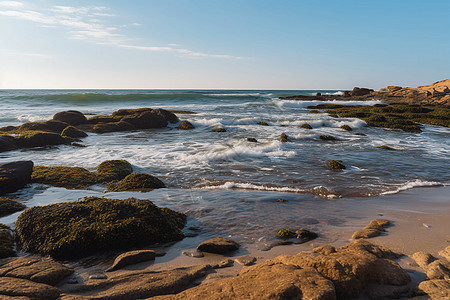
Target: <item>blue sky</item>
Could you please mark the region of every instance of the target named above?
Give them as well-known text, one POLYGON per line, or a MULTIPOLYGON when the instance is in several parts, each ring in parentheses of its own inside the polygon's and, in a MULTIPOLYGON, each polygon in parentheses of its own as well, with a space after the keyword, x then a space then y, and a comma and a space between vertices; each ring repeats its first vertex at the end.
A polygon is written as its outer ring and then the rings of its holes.
POLYGON ((345 1, 259 0, 132 0, 97 0, 85 1, 57 0, 8 1, 0 0, 0 88, 202 88, 243 89, 349 89, 355 86, 379 88, 389 85, 414 86, 450 78, 450 0, 345 1))

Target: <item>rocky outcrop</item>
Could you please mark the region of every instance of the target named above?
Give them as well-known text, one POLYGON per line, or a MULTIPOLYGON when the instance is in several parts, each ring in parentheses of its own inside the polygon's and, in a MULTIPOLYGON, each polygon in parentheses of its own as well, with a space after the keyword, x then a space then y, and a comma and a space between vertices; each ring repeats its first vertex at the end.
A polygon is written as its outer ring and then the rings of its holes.
POLYGON ((124 160, 108 160, 103 162, 97 166, 97 172, 99 176, 104 181, 122 180, 124 178, 128 175, 130 175, 133 171, 132 165, 128 161, 124 160))
POLYGON ((26 132, 23 132, 19 137, 15 138, 15 143, 21 148, 28 148, 48 146, 55 145, 59 145, 69 143, 70 139, 69 141, 57 133, 46 132, 34 131, 30 131, 26 132))
POLYGON ((14 137, 7 135, 0 135, 0 152, 2 152, 14 150, 18 148, 17 143, 16 145, 14 137))
POLYGON ((204 252, 220 254, 223 254, 231 252, 236 250, 239 249, 240 245, 236 242, 232 240, 224 238, 213 238, 203 242, 198 245, 197 250, 204 252))
POLYGON ((52 286, 46 284, 38 283, 28 280, 16 278, 0 277, 0 296, 2 296, 2 299, 9 299, 5 297, 13 297, 10 299, 15 299, 48 300, 58 299, 61 293, 60 290, 52 286))
POLYGON ((390 225, 390 221, 389 220, 381 219, 375 219, 377 220, 373 220, 363 229, 359 230, 354 233, 352 237, 354 239, 371 238, 373 237, 378 236, 386 230, 384 228, 390 225))
POLYGON ((332 248, 325 252, 323 246, 310 251, 302 252, 296 255, 283 255, 271 260, 243 269, 237 277, 224 279, 192 288, 175 295, 157 297, 156 299, 346 299, 357 298, 368 285, 373 284, 400 286, 410 283, 410 277, 400 266, 390 259, 397 257, 396 254, 385 248, 377 246, 365 241, 358 241, 339 248, 332 248))
POLYGON ((65 137, 74 138, 82 138, 87 136, 88 135, 84 132, 73 126, 68 126, 61 132, 61 136, 65 137))
POLYGON ((14 162, 4 163, 0 164, 0 195, 11 192, 14 192, 23 187, 27 184, 31 182, 31 175, 33 168, 33 161, 16 161, 14 162))
POLYGON ((11 214, 22 210, 26 208, 26 206, 10 198, 4 197, 0 197, 0 217, 6 216, 11 214))
POLYGON ((117 257, 116 258, 112 266, 106 270, 104 271, 109 272, 117 270, 129 265, 131 265, 142 262, 151 260, 155 260, 156 256, 156 255, 155 251, 151 250, 137 250, 135 251, 130 251, 122 254, 117 257))
POLYGON ((184 237, 181 231, 186 221, 186 215, 164 208, 159 208, 150 201, 131 198, 124 200, 119 200, 93 197, 89 197, 82 201, 56 204, 29 208, 19 216, 16 222, 15 234, 18 245, 23 251, 48 255, 57 258, 75 258, 109 250, 126 250, 135 247, 180 240, 184 237))

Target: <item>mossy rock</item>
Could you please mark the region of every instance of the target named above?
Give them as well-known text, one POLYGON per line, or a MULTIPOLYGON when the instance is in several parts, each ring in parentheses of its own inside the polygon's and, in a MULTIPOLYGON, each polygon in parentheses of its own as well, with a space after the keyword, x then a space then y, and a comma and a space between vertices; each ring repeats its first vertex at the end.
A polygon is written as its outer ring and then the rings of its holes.
POLYGON ((98 179, 96 174, 91 172, 86 169, 79 167, 70 167, 58 166, 52 167, 38 166, 34 166, 32 176, 32 181, 36 183, 41 183, 59 187, 64 187, 70 189, 79 189, 84 188, 97 183, 98 179))
POLYGON ((352 131, 353 130, 352 127, 348 126, 350 125, 345 124, 343 125, 341 125, 340 128, 347 131, 352 131))
POLYGON ((313 128, 310 124, 306 123, 304 124, 302 124, 298 126, 299 128, 308 129, 313 129, 313 128))
POLYGON ((196 128, 192 125, 189 121, 182 121, 178 127, 177 128, 177 129, 188 130, 196 128))
POLYGON ((286 142, 290 141, 289 140, 286 134, 284 133, 283 132, 280 136, 280 140, 282 143, 286 142))
POLYGON ((328 164, 329 168, 335 170, 339 170, 346 169, 345 165, 342 164, 342 162, 335 160, 331 160, 328 164))
POLYGON ((216 132, 226 132, 227 130, 226 129, 222 127, 217 127, 219 128, 215 128, 211 131, 216 132))
POLYGON ((291 230, 286 228, 283 228, 277 232, 276 236, 279 238, 286 239, 293 238, 297 236, 296 233, 291 230))
POLYGON ((61 136, 65 137, 74 138, 81 138, 89 136, 84 132, 75 127, 71 126, 67 126, 61 133, 61 136))
POLYGON ((35 131, 27 131, 25 132, 21 132, 21 135, 19 137, 15 137, 15 143, 20 147, 30 148, 35 147, 40 147, 52 145, 58 145, 67 143, 67 140, 59 134, 55 133, 35 131))
POLYGON ((257 124, 264 126, 269 126, 269 124, 268 123, 264 121, 261 121, 257 124))
POLYGON ((397 150, 393 148, 386 145, 381 145, 376 147, 384 150, 397 150))
POLYGON ((336 139, 333 135, 323 134, 319 137, 321 140, 325 140, 329 141, 332 140, 336 140, 336 139))
POLYGON ((112 192, 131 191, 138 191, 145 192, 150 191, 154 189, 161 188, 165 188, 165 184, 160 180, 154 176, 149 174, 139 173, 135 173, 127 176, 122 180, 115 185, 111 183, 108 187, 108 191, 112 192))
POLYGON ((46 132, 61 133, 69 124, 66 123, 61 121, 55 120, 47 120, 49 121, 37 122, 28 122, 23 124, 19 127, 17 128, 16 132, 19 133, 29 131, 41 131, 46 132))
POLYGON ((57 113, 53 116, 53 119, 67 123, 71 125, 78 125, 83 124, 87 122, 87 120, 84 114, 78 111, 72 110, 68 110, 70 111, 65 111, 57 113))
POLYGON ((100 115, 99 115, 92 117, 87 120, 87 123, 91 124, 106 123, 113 123, 118 122, 122 119, 121 118, 120 116, 100 115))
POLYGON ((359 132, 354 132, 354 135, 365 136, 366 136, 366 134, 359 132))
POLYGON ((93 131, 96 133, 103 133, 114 132, 129 131, 134 130, 137 128, 135 126, 127 122, 123 121, 118 121, 120 122, 104 123, 97 123, 97 124, 93 126, 93 131))
POLYGON ((23 251, 48 255, 61 259, 72 259, 111 250, 127 250, 132 248, 148 246, 157 243, 163 243, 180 240, 184 237, 181 231, 186 222, 186 215, 167 209, 161 209, 154 205, 151 201, 132 198, 120 200, 93 197, 89 197, 82 201, 63 203, 31 208, 22 213, 17 220, 15 232, 18 245, 23 251))
POLYGON ((26 206, 10 198, 4 197, 0 197, 0 217, 3 217, 19 211, 23 210, 27 207, 26 206))
POLYGON ((14 242, 10 229, 10 227, 3 224, 0 224, 0 258, 4 258, 14 256, 16 256, 16 252, 14 250, 14 242))
POLYGON ((97 172, 100 180, 107 182, 115 180, 121 180, 132 173, 133 169, 131 164, 125 160, 108 160, 103 162, 97 166, 97 172))

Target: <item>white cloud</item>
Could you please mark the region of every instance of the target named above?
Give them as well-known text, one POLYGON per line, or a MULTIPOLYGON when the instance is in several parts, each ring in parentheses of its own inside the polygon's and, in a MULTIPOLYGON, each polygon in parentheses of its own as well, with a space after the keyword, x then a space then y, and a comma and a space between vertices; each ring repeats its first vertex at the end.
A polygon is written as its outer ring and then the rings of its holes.
POLYGON ((0 16, 12 17, 41 24, 42 27, 61 27, 67 29, 71 39, 84 40, 90 41, 98 44, 115 46, 120 48, 137 50, 142 51, 169 52, 176 53, 188 58, 208 58, 240 59, 242 58, 224 54, 213 54, 198 52, 187 49, 179 48, 178 44, 171 44, 168 46, 157 46, 135 45, 129 41, 131 39, 119 33, 119 27, 138 26, 142 25, 138 23, 132 23, 128 25, 116 25, 112 26, 107 24, 109 19, 104 19, 116 16, 108 12, 110 8, 102 6, 82 6, 78 7, 68 6, 53 6, 47 9, 39 9, 31 7, 26 7, 22 2, 12 1, 0 1, 0 16), (7 7, 8 10, 2 10, 2 7, 7 7), (96 18, 99 17, 103 19, 96 18))

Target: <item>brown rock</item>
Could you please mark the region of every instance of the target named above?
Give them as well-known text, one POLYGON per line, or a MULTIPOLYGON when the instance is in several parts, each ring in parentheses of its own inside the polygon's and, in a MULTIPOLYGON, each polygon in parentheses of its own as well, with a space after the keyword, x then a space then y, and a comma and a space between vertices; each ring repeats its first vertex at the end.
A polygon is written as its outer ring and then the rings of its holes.
POLYGON ((136 127, 129 123, 124 121, 118 121, 120 122, 104 123, 99 123, 93 126, 93 131, 97 133, 103 133, 114 132, 127 131, 134 130, 137 128, 136 127))
POLYGON ((365 228, 357 231, 353 234, 352 238, 354 239, 369 238, 373 237, 378 236, 380 235, 382 231, 385 231, 384 227, 391 225, 389 220, 381 219, 375 219, 377 220, 372 220, 365 228))
POLYGON ((254 263, 257 259, 255 257, 251 256, 241 256, 243 257, 239 257, 235 258, 235 261, 240 264, 244 266, 248 266, 254 264, 254 263))
POLYGON ((178 129, 187 130, 193 129, 195 128, 194 125, 193 125, 188 121, 182 121, 178 127, 177 127, 178 129))
POLYGON ((87 120, 84 114, 78 111, 70 110, 69 111, 65 111, 57 113, 53 116, 53 120, 57 120, 72 125, 78 125, 82 124, 87 123, 87 120))
POLYGON ((0 195, 10 192, 14 192, 23 187, 27 184, 31 182, 31 176, 33 169, 33 161, 16 161, 14 162, 4 163, 0 164, 0 195))
POLYGON ((38 283, 24 279, 5 277, 0 277, 0 296, 5 295, 5 296, 20 297, 27 297, 33 300, 51 300, 56 299, 60 296, 60 291, 56 288, 46 284, 38 283))
POLYGON ((363 96, 369 94, 374 91, 373 89, 363 88, 355 87, 351 93, 352 96, 363 96))
POLYGON ((411 257, 422 269, 426 270, 429 264, 436 260, 437 259, 430 254, 420 251, 411 255, 411 257))
POLYGON ((0 152, 2 152, 14 150, 18 148, 18 146, 16 145, 14 137, 6 135, 0 135, 0 152))
POLYGON ((440 255, 446 259, 450 262, 450 246, 447 246, 444 250, 440 251, 439 254, 440 255))
POLYGON ((200 251, 206 252, 210 253, 223 254, 237 250, 240 246, 239 244, 232 240, 224 238, 213 238, 203 242, 198 245, 197 249, 200 251))
POLYGON ((4 258, 14 256, 16 256, 16 253, 14 249, 14 241, 9 227, 3 224, 0 224, 0 258, 4 258))
POLYGON ((155 260, 156 255, 154 251, 152 250, 138 250, 134 251, 130 251, 122 254, 117 257, 114 262, 112 266, 106 270, 104 271, 108 272, 117 270, 122 268, 126 266, 142 262, 150 260, 155 260))
POLYGON ((42 283, 50 285, 55 285, 65 278, 73 273, 73 270, 68 268, 57 262, 49 258, 32 258, 17 257, 13 258, 8 258, 0 260, 0 277, 9 277, 20 278, 30 280, 38 283, 42 283))
POLYGON ((432 299, 440 300, 445 299, 449 299, 450 297, 450 282, 440 279, 442 280, 428 280, 424 281, 419 284, 418 289, 426 294, 432 299))
POLYGON ((402 87, 398 86, 387 86, 387 88, 389 91, 390 92, 394 92, 402 89, 402 87))

